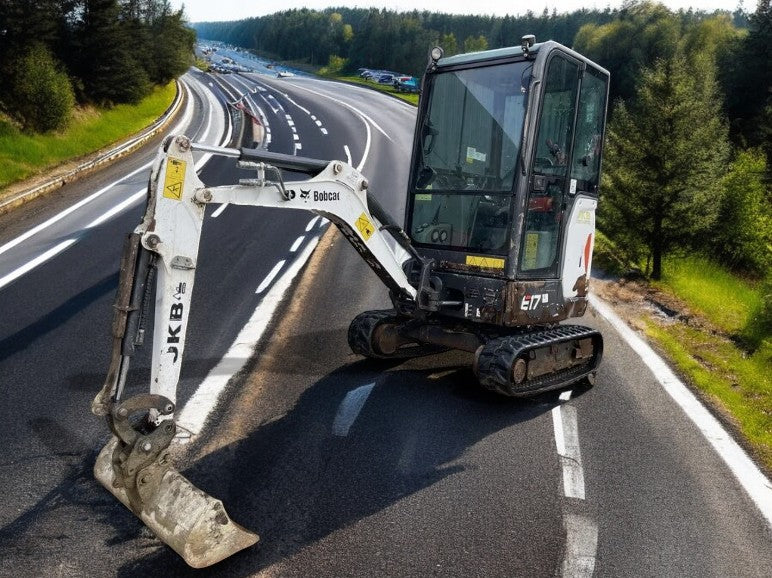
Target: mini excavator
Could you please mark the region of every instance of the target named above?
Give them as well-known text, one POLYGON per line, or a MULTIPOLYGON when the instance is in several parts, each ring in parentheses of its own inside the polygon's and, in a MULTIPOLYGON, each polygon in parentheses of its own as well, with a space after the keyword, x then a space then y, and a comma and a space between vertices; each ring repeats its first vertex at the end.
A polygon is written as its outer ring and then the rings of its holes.
POLYGON ((348 342, 355 353, 377 359, 400 359, 452 349, 474 353, 473 371, 482 387, 507 396, 530 396, 587 379, 591 384, 603 354, 602 335, 591 328, 559 322, 586 313, 609 83, 608 71, 553 40, 538 44, 530 34, 516 47, 446 57, 438 47, 432 50, 423 80, 409 176, 404 228, 394 221, 370 192, 367 179, 345 162, 310 159, 255 149, 222 148, 193 143, 184 136, 166 138, 152 167, 144 216, 125 244, 115 305, 111 362, 106 382, 92 404, 93 413, 106 418, 113 435, 96 460, 95 477, 193 567, 209 566, 258 541, 258 536, 232 521, 220 502, 194 486, 172 466, 168 449, 176 433, 175 406, 206 204, 223 203, 305 210, 330 220, 388 288, 393 308, 359 314, 349 325, 348 342), (194 166, 193 151, 234 157, 240 166, 256 170, 256 177, 232 185, 208 187, 199 180, 194 166), (129 362, 143 341, 153 301, 155 305, 150 392, 123 399, 129 362), (284 181, 283 169, 310 176, 308 180, 284 181))

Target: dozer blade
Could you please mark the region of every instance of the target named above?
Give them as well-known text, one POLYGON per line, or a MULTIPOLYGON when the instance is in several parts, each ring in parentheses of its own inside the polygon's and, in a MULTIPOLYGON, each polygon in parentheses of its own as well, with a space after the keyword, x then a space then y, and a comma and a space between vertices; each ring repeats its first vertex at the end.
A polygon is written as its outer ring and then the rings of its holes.
POLYGON ((259 537, 231 520, 220 501, 203 492, 167 463, 169 456, 161 455, 160 462, 139 470, 137 474, 137 492, 139 499, 132 499, 123 482, 116 474, 114 463, 116 452, 120 452, 122 442, 114 436, 99 454, 94 467, 94 473, 97 480, 135 514, 164 542, 177 552, 193 568, 203 568, 216 563, 241 550, 258 543, 259 537))

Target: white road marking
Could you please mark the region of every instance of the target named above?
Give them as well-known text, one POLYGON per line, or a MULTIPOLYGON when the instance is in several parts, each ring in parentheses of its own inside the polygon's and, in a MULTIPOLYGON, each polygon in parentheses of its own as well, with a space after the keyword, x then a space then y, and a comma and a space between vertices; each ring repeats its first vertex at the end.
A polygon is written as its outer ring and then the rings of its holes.
POLYGON ((293 253, 297 251, 297 250, 305 239, 305 235, 302 235, 297 238, 293 244, 290 249, 290 252, 293 253))
POLYGON ((685 412, 724 461, 766 519, 768 524, 772 526, 772 483, 716 419, 678 378, 659 355, 601 300, 592 295, 588 298, 594 309, 611 324, 628 344, 641 358, 665 390, 685 412))
POLYGON ((85 227, 86 229, 93 228, 102 224, 137 203, 146 196, 146 189, 143 188, 97 218, 90 223, 85 227))
POLYGON ((347 103, 333 97, 300 85, 294 84, 295 87, 334 101, 352 110, 370 123, 390 141, 393 142, 393 139, 370 117, 365 113, 353 106, 347 103))
POLYGON ((576 408, 569 405, 558 405, 552 409, 553 425, 557 451, 561 462, 564 492, 565 497, 585 500, 585 489, 581 454, 579 444, 576 408))
POLYGON ((341 437, 347 436, 351 427, 359 415, 376 383, 371 383, 357 388, 347 393, 339 407, 332 426, 332 431, 333 435, 341 437))
POLYGON ((346 155, 347 161, 347 162, 350 166, 352 163, 352 159, 350 150, 348 146, 349 145, 344 145, 344 151, 346 155))
POLYGON ((212 218, 216 218, 222 214, 228 205, 230 203, 222 203, 211 215, 212 218))
POLYGON ((151 161, 106 186, 84 199, 73 205, 14 239, 5 244, 0 247, 0 254, 4 253, 38 233, 42 231, 96 199, 118 184, 140 172, 145 171, 152 165, 151 161))
POLYGON ((258 294, 262 293, 271 283, 278 274, 284 265, 286 261, 284 260, 280 260, 269 273, 263 281, 258 287, 255 293, 258 294))
POLYGON ((20 267, 0 278, 0 289, 6 285, 37 267, 38 266, 62 252, 78 241, 73 238, 62 242, 43 253, 20 267))
POLYGON ((319 130, 323 133, 321 134, 327 135, 328 133, 327 129, 323 128, 322 128, 319 130))
POLYGON ((306 232, 310 232, 311 230, 319 219, 319 216, 315 216, 314 218, 310 220, 305 229, 306 232))
MULTIPOLYGON (((138 173, 151 167, 154 161, 150 161, 61 212, 0 247, 0 254, 4 253, 93 201, 117 185, 138 173)), ((75 238, 60 243, 7 274, 0 279, 0 288, 34 269, 60 253, 81 239, 75 238)), ((106 211, 83 228, 85 230, 102 224, 140 201, 146 193, 145 186, 122 202, 106 211)), ((207 90, 206 94, 210 102, 210 106, 204 136, 208 135, 211 129, 212 115, 212 102, 219 107, 219 102, 215 100, 213 94, 207 90)), ((195 164, 196 170, 200 170, 203 165, 213 156, 208 153, 201 156, 195 164)), ((229 121, 226 134, 221 144, 228 142, 232 134, 232 127, 229 121)), ((182 124, 177 122, 175 129, 182 124)))
POLYGON ((597 551, 598 537, 598 528, 595 522, 590 518, 574 514, 564 514, 564 523, 566 530, 566 543, 561 575, 566 578, 590 578, 594 572, 597 551))
MULTIPOLYGON (((209 415, 216 405, 220 395, 233 375, 239 372, 251 357, 257 344, 268 326, 275 311, 300 270, 310 257, 319 241, 319 237, 314 237, 296 259, 265 295, 246 324, 242 329, 225 355, 209 373, 179 413, 177 420, 178 425, 193 436, 200 433, 209 415)), ((187 443, 188 439, 177 439, 181 443, 187 443)))

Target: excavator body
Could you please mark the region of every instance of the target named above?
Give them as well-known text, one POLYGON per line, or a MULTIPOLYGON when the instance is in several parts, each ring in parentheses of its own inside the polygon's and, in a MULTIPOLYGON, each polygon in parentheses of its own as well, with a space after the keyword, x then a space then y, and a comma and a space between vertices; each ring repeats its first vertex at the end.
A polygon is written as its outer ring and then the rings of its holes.
POLYGON ((555 41, 537 44, 527 35, 519 47, 442 58, 441 50, 433 48, 423 81, 409 180, 404 228, 380 206, 365 177, 345 162, 310 159, 258 149, 235 149, 197 144, 182 136, 168 138, 159 150, 151 172, 145 214, 125 243, 113 320, 111 361, 106 381, 92 404, 92 412, 105 418, 113 436, 96 459, 95 477, 193 567, 206 567, 258 542, 257 535, 231 521, 221 502, 195 487, 172 466, 169 447, 176 435, 174 415, 206 204, 215 203, 306 210, 330 220, 388 288, 393 308, 359 314, 349 326, 348 339, 353 352, 374 358, 408 358, 453 348, 474 353, 474 370, 482 386, 507 396, 528 396, 593 378, 603 352, 602 336, 594 329, 560 322, 584 314, 587 304, 608 90, 608 72, 555 41), (255 169, 256 177, 230 185, 207 187, 195 173, 194 150, 236 158, 241 168, 255 169), (130 364, 152 327, 152 356, 149 392, 123 399, 130 364), (285 183, 282 169, 308 174, 310 179, 285 183))

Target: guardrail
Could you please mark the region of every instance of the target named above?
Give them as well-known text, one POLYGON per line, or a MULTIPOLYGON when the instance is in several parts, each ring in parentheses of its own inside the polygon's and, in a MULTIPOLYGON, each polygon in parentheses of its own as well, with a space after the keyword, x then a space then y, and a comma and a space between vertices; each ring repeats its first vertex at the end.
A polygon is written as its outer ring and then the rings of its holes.
POLYGON ((62 172, 58 174, 53 170, 54 174, 41 183, 25 188, 23 184, 10 185, 8 190, 0 192, 0 214, 4 214, 17 207, 36 198, 77 180, 102 166, 136 150, 167 127, 177 114, 183 101, 183 91, 180 80, 176 81, 177 92, 173 101, 162 115, 148 127, 112 148, 94 153, 74 168, 62 172), (13 190, 21 186, 21 190, 13 190))

